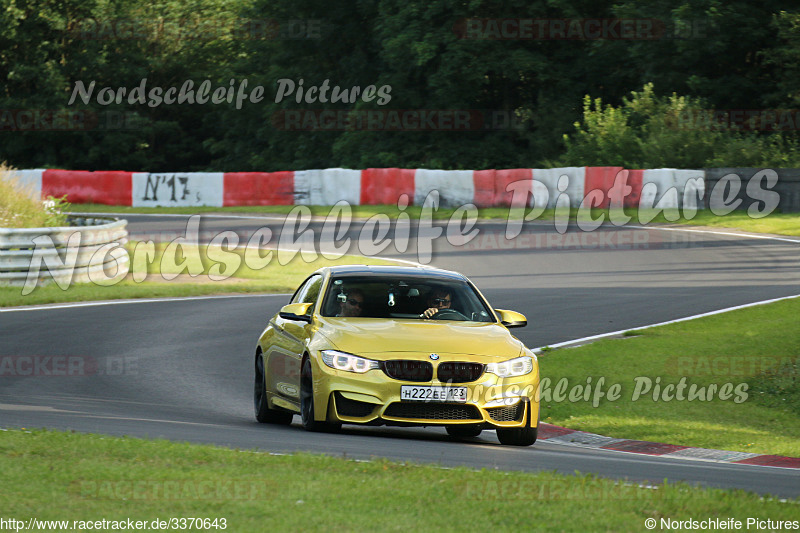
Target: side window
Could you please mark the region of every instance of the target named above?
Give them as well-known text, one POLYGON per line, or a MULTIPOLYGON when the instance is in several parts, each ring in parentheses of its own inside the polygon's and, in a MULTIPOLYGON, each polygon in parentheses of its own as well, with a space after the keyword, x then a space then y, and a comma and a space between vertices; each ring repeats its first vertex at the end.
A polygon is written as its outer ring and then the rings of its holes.
POLYGON ((322 283, 322 275, 315 275, 308 279, 295 293, 290 303, 313 303, 317 301, 322 283))
POLYGON ((299 303, 302 301, 301 299, 305 291, 310 280, 307 281, 297 289, 292 297, 289 302, 290 304, 299 303))
POLYGON ((307 285, 307 288, 303 296, 302 303, 315 303, 319 297, 322 284, 322 276, 316 276, 311 279, 307 285))

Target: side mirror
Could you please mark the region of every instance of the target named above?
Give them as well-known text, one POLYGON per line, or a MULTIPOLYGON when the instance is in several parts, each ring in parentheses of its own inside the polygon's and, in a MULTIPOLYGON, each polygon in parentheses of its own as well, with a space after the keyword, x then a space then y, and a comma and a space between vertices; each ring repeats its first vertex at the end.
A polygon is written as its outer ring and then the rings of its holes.
POLYGON ((295 321, 311 322, 311 317, 310 313, 313 303, 296 303, 286 305, 281 308, 279 314, 280 318, 295 321))
POLYGON ((502 324, 508 328, 523 327, 527 325, 527 319, 523 314, 509 310, 495 309, 495 311, 499 316, 502 324))

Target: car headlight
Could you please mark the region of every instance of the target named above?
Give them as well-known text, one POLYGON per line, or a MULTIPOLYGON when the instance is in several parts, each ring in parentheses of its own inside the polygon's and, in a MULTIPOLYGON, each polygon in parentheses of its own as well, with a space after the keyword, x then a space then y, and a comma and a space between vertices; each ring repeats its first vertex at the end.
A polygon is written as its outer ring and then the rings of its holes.
POLYGON ((486 372, 495 374, 499 377, 503 378, 521 376, 530 373, 533 369, 533 361, 531 357, 527 356, 520 357, 499 363, 489 363, 486 367, 486 372))
POLYGON ((370 370, 380 368, 380 362, 360 357, 347 353, 334 350, 324 350, 321 352, 323 362, 328 366, 334 369, 344 371, 359 373, 364 373, 370 370))

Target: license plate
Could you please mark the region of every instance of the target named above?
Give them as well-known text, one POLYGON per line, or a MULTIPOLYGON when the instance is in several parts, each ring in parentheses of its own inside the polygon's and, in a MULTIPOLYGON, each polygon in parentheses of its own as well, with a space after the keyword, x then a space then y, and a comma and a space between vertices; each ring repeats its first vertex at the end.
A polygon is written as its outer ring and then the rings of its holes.
POLYGON ((426 386, 401 386, 401 401, 408 401, 437 402, 452 402, 465 403, 467 399, 467 387, 448 387, 426 386))

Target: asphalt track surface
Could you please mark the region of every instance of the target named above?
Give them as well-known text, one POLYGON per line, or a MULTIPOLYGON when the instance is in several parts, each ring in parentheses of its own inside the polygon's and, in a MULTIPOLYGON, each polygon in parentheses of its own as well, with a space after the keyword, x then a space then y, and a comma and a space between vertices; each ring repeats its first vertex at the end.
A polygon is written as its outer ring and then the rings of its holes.
MULTIPOLYGON (((797 470, 685 460, 583 448, 540 441, 530 448, 500 446, 492 431, 468 441, 454 442, 439 428, 344 427, 340 434, 310 434, 299 428, 299 416, 290 428, 255 423, 252 405, 252 365, 255 343, 269 318, 287 301, 288 295, 259 295, 148 302, 0 311, 0 357, 68 358, 85 369, 76 376, 0 376, 0 427, 40 427, 195 442, 275 452, 309 451, 353 458, 385 457, 397 460, 511 470, 581 472, 644 483, 679 480, 699 485, 742 489, 785 497, 800 497, 800 474, 797 470)), ((629 329, 762 300, 800 294, 800 243, 723 234, 606 226, 588 234, 572 227, 562 236, 551 223, 528 223, 514 240, 504 240, 505 223, 480 223, 478 236, 465 245, 445 233, 434 240, 429 235, 445 222, 433 222, 434 230, 411 228, 408 246, 401 254, 392 244, 378 255, 427 262, 425 248, 431 242, 431 265, 461 271, 472 279, 495 307, 518 310, 528 317, 529 327, 513 331, 527 346, 542 346, 617 330, 629 329)), ((203 217, 199 237, 205 242, 223 230, 234 230, 245 242, 258 228, 271 228, 271 246, 298 247, 279 235, 298 235, 279 218, 203 217)), ((186 232, 186 217, 127 216, 132 239, 172 240, 186 232)), ((340 235, 324 234, 322 220, 308 226, 315 234, 315 249, 329 250, 350 238, 349 252, 367 251, 360 221, 340 235)))

